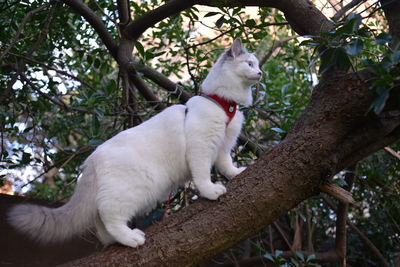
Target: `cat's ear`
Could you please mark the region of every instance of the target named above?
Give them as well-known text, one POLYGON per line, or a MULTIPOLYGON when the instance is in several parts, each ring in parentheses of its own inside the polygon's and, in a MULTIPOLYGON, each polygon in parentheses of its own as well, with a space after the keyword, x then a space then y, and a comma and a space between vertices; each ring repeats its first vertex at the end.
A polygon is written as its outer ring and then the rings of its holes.
POLYGON ((228 49, 227 54, 227 55, 235 58, 236 57, 243 53, 243 49, 241 40, 240 38, 236 38, 233 43, 231 47, 228 49))

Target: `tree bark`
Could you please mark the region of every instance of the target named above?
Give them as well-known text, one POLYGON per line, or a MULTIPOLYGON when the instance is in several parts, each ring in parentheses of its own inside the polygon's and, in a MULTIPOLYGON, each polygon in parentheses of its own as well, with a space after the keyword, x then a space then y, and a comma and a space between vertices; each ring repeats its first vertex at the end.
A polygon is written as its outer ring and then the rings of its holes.
MULTIPOLYGON (((400 135, 400 115, 397 111, 387 110, 380 116, 364 114, 375 97, 365 81, 369 78, 369 73, 364 71, 347 74, 331 71, 324 75, 320 83, 315 89, 308 106, 284 140, 261 158, 252 166, 236 178, 227 183, 228 192, 217 201, 200 200, 160 223, 146 229, 146 244, 136 249, 116 245, 86 258, 69 263, 64 266, 194 266, 222 252, 256 233, 304 200, 319 193, 319 185, 344 168, 353 164, 369 154, 399 139, 400 135)), ((122 45, 126 41, 127 49, 120 45, 117 56, 114 42, 108 39, 108 34, 102 33, 102 39, 108 42, 107 46, 123 68, 135 70, 129 60, 133 42, 146 29, 167 15, 180 11, 194 4, 221 5, 234 5, 235 1, 187 1, 174 0, 166 3, 166 7, 153 10, 156 17, 145 16, 143 25, 133 22, 126 26, 122 45), (171 3, 179 3, 175 8, 171 3)), ((308 1, 284 0, 280 1, 264 0, 249 0, 242 3, 248 5, 272 6, 282 10, 296 33, 316 35, 331 28, 331 23, 308 1)), ((99 30, 104 29, 95 21, 99 30)), ((63 0, 69 4, 73 6, 71 1, 63 0)))
POLYGON ((381 124, 379 117, 364 115, 374 97, 364 80, 369 76, 363 72, 348 74, 334 72, 324 76, 315 90, 308 106, 291 131, 283 141, 239 176, 227 184, 228 193, 215 202, 200 200, 159 224, 152 226, 146 230, 146 244, 136 249, 114 246, 102 252, 66 265, 67 266, 123 265, 140 266, 193 266, 222 252, 241 241, 256 233, 302 201, 319 193, 318 186, 344 167, 342 161, 349 157, 359 161, 361 157, 356 148, 363 147, 372 149, 367 153, 374 153, 374 140, 382 147, 400 138, 400 122, 397 118, 391 120, 391 123, 381 124), (363 130, 362 138, 348 137, 353 133, 362 133, 356 130, 369 129, 370 136, 363 130), (382 145, 380 138, 387 141, 382 145), (378 131, 382 136, 377 136, 378 131))

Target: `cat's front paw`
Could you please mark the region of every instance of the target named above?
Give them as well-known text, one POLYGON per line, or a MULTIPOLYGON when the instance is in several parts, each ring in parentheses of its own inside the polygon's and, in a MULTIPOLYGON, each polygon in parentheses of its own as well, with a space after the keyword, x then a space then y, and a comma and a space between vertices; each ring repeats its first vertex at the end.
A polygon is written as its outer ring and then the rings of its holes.
POLYGON ((145 243, 145 233, 142 231, 136 228, 126 232, 123 236, 118 236, 117 241, 122 244, 130 247, 135 248, 145 243))
POLYGON ((225 186, 221 184, 217 184, 211 183, 210 185, 205 188, 201 189, 200 192, 201 196, 211 200, 215 200, 219 198, 219 196, 220 196, 226 193, 227 190, 226 190, 225 186))

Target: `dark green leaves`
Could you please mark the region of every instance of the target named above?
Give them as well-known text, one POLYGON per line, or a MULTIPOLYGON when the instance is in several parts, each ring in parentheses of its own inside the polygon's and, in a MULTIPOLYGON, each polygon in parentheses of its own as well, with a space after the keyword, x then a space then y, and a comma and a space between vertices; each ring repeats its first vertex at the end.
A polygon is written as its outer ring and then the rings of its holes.
POLYGON ((346 49, 346 53, 351 56, 355 56, 360 53, 363 49, 364 48, 364 44, 362 40, 360 39, 352 39, 348 45, 347 45, 346 49))
POLYGON ((389 96, 390 90, 392 88, 382 88, 381 91, 384 91, 379 95, 378 95, 372 103, 370 107, 370 111, 371 109, 377 114, 379 114, 383 109, 389 96))
POLYGON ((349 14, 341 26, 338 27, 337 30, 333 32, 335 36, 345 35, 349 35, 353 33, 358 31, 359 28, 362 23, 362 19, 361 15, 353 13, 349 14))
POLYGON ((376 44, 380 45, 384 45, 388 43, 392 40, 392 36, 389 34, 384 32, 382 33, 381 33, 377 36, 375 40, 376 44))
POLYGON ((302 41, 302 45, 312 46, 318 54, 312 63, 316 62, 316 59, 320 58, 321 62, 319 73, 323 73, 332 68, 336 68, 342 71, 347 72, 353 65, 352 61, 356 60, 356 56, 360 55, 363 51, 365 47, 364 39, 368 36, 370 29, 366 26, 360 27, 362 24, 362 17, 358 14, 351 14, 342 21, 336 23, 336 27, 332 30, 321 34, 321 36, 308 36, 311 40, 302 41))
POLYGON ((31 159, 31 154, 29 153, 24 152, 22 153, 22 157, 21 159, 20 164, 25 165, 29 163, 30 163, 31 159))
POLYGON ((340 70, 345 72, 348 71, 351 66, 351 62, 347 54, 345 49, 341 47, 337 47, 339 48, 334 48, 328 49, 321 53, 321 63, 319 71, 319 73, 323 73, 333 67, 337 67, 340 70))
POLYGON ((215 25, 219 28, 221 28, 223 24, 225 21, 225 20, 224 16, 222 16, 216 21, 215 25))
POLYGON ((145 50, 143 46, 140 42, 136 41, 135 43, 135 47, 139 53, 144 59, 145 56, 145 50))
POLYGON ((395 86, 399 84, 400 80, 400 70, 399 66, 400 56, 400 49, 390 54, 385 55, 382 60, 378 61, 378 62, 370 59, 362 61, 364 65, 374 76, 369 81, 371 84, 371 88, 377 95, 377 96, 372 103, 369 110, 373 110, 377 115, 382 111, 385 106, 387 100, 391 91, 395 86))

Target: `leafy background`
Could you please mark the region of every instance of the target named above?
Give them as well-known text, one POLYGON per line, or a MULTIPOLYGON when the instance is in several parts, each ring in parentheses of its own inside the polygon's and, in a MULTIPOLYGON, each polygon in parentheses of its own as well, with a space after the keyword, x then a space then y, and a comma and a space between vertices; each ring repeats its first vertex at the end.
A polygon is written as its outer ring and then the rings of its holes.
MULTIPOLYGON (((47 1, 7 1, 0 3, 0 47, 0 83, 2 104, 0 112, 1 130, 1 186, 11 182, 15 193, 43 199, 66 201, 71 194, 80 172, 79 166, 95 147, 127 127, 128 110, 117 65, 95 32, 85 20, 60 2, 50 6, 47 1)), ((169 78, 194 95, 199 93, 199 86, 220 53, 237 37, 241 37, 245 46, 262 60, 266 59, 262 66, 265 75, 254 89, 254 106, 243 108, 246 118, 243 134, 254 146, 249 148, 242 143, 234 152, 235 160, 241 165, 249 165, 257 159, 258 153, 266 152, 282 140, 306 105, 319 77, 330 68, 338 68, 344 71, 367 68, 377 76, 370 83, 377 96, 370 108, 370 112, 381 113, 391 89, 399 78, 400 51, 389 47, 390 36, 380 10, 372 2, 369 13, 354 13, 336 22, 335 29, 319 37, 300 38, 291 30, 282 13, 270 8, 217 8, 209 9, 198 6, 162 21, 147 31, 135 46, 135 58, 138 62, 150 66, 169 78)), ((388 261, 393 261, 400 248, 400 203, 399 160, 384 151, 379 151, 358 163, 353 194, 360 206, 350 206, 349 218, 379 249, 388 261)), ((297 218, 312 223, 314 230, 314 246, 317 251, 331 247, 335 234, 335 214, 319 196, 305 202, 282 218, 279 223, 285 225, 287 232, 293 234, 297 218)), ((272 256, 273 250, 266 240, 271 231, 266 229, 250 241, 250 250, 282 265, 310 264, 307 259, 299 255, 289 263, 281 259, 279 251, 272 256)), ((356 266, 379 265, 373 255, 365 256, 368 249, 354 232, 348 231, 348 264, 356 266)), ((118 40, 116 6, 108 1, 83 1, 102 18, 112 36, 118 40)), ((175 193, 169 212, 173 213, 196 199, 196 192, 190 184, 175 193)), ((156 114, 153 104, 136 93, 138 110, 134 115, 141 122, 156 114)), ((161 1, 130 1, 135 19, 160 5, 161 1)), ((143 77, 157 96, 166 106, 178 103, 177 99, 151 80, 143 77)), ((344 172, 336 175, 334 181, 341 185, 345 185, 344 172)), ((233 254, 240 257, 245 251, 237 247, 233 254)), ((394 150, 400 151, 400 142, 391 145, 394 150)), ((215 179, 224 180, 214 171, 215 179)))

